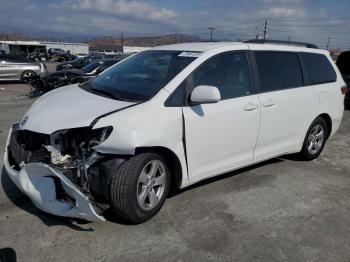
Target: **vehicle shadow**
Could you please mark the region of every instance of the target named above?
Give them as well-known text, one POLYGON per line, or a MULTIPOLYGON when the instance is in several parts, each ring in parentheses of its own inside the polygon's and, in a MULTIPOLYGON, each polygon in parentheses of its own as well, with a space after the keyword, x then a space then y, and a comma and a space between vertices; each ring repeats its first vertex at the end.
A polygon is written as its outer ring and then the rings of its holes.
MULTIPOLYGON (((1 175, 1 184, 6 195, 11 202, 17 207, 29 213, 38 217, 45 225, 50 226, 64 225, 78 231, 95 231, 90 227, 87 228, 83 227, 91 222, 80 219, 55 216, 40 210, 33 205, 28 197, 21 193, 14 183, 10 179, 5 169, 3 167, 1 175)), ((263 166, 285 161, 281 158, 276 158, 237 170, 214 177, 206 179, 186 188, 179 190, 172 190, 169 194, 168 198, 171 198, 190 190, 215 182, 238 175, 263 166)), ((115 215, 111 207, 102 214, 107 221, 123 225, 135 225, 115 215)))
POLYGON ((14 249, 9 247, 3 247, 5 248, 0 248, 0 262, 15 262, 17 261, 17 257, 16 253, 14 249))
MULTIPOLYGON (((95 231, 90 227, 87 228, 83 226, 92 223, 81 219, 60 217, 46 213, 40 210, 33 205, 28 197, 21 193, 14 183, 12 182, 4 168, 3 167, 1 175, 1 184, 6 195, 11 202, 17 207, 31 214, 37 216, 46 226, 52 226, 63 225, 79 231, 95 231)), ((174 190, 170 192, 168 198, 171 198, 190 190, 231 177, 242 174, 260 167, 277 163, 282 162, 286 159, 293 160, 298 160, 291 155, 281 158, 276 158, 247 167, 243 168, 214 177, 206 179, 195 184, 180 190, 174 190)), ((115 215, 111 207, 103 213, 103 215, 107 221, 123 225, 135 225, 115 215)))
POLYGON ((169 193, 168 198, 171 198, 190 190, 192 190, 195 188, 201 187, 205 185, 225 179, 231 177, 242 174, 251 170, 253 170, 259 168, 263 166, 281 162, 285 161, 281 158, 277 158, 269 160, 259 163, 246 167, 233 171, 217 176, 206 179, 203 180, 195 184, 190 186, 183 189, 174 190, 169 193))
POLYGON ((17 207, 37 217, 47 226, 54 226, 61 225, 66 226, 78 231, 87 231, 89 232, 94 231, 93 228, 83 226, 91 223, 81 219, 61 217, 49 214, 42 211, 37 208, 33 205, 28 197, 23 194, 19 190, 9 177, 4 167, 3 166, 1 174, 1 185, 7 198, 17 207))
POLYGON ((19 80, 2 80, 4 81, 0 81, 0 85, 3 84, 8 84, 6 85, 13 84, 18 84, 22 82, 19 80))

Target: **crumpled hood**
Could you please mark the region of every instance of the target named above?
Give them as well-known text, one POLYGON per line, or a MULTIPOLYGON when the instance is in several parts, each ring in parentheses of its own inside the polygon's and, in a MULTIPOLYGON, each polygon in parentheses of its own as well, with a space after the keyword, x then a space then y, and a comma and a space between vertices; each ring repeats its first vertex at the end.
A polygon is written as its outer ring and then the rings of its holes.
POLYGON ((20 128, 40 133, 50 134, 58 130, 88 126, 92 123, 93 120, 102 115, 136 104, 135 103, 115 100, 96 95, 82 89, 75 84, 56 89, 40 97, 29 109, 24 115, 20 122, 20 128))

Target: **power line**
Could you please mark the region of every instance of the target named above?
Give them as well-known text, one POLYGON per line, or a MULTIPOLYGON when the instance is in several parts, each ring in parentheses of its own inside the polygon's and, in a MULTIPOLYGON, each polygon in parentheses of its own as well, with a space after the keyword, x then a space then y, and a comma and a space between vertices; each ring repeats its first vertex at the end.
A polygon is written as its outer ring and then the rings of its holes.
POLYGON ((282 28, 290 27, 295 28, 303 26, 301 27, 306 28, 321 28, 319 27, 323 28, 327 27, 332 28, 341 27, 350 26, 348 25, 343 25, 345 24, 338 25, 320 24, 315 25, 307 24, 298 24, 292 25, 288 24, 284 25, 276 24, 271 24, 268 26, 275 27, 284 27, 282 28))
POLYGON ((263 37, 264 41, 266 38, 267 33, 267 29, 268 23, 266 18, 265 21, 264 26, 263 37))
POLYGON ((332 38, 328 37, 327 40, 327 44, 326 49, 329 50, 330 39, 332 38))
POLYGON ((210 31, 210 41, 213 41, 213 30, 217 29, 214 27, 208 27, 208 28, 210 31))
POLYGON ((285 22, 283 21, 289 22, 293 22, 310 21, 343 21, 350 20, 350 18, 307 18, 305 19, 270 19, 270 21, 285 22))

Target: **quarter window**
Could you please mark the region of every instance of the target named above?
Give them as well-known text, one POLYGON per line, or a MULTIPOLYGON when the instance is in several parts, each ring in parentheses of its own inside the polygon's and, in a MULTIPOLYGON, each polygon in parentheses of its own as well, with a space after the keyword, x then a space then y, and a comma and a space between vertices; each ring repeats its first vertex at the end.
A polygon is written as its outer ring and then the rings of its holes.
POLYGON ((302 53, 301 55, 307 71, 309 79, 311 83, 309 84, 317 84, 331 82, 335 82, 337 78, 336 74, 332 66, 326 56, 321 54, 307 53, 302 53))
POLYGON ((193 82, 193 87, 201 85, 209 85, 214 86, 218 88, 221 94, 221 99, 227 99, 239 97, 248 95, 251 93, 250 84, 250 80, 249 67, 247 57, 245 52, 236 52, 234 53, 227 53, 219 55, 211 59, 198 67, 192 76, 193 82))
POLYGON ((297 53, 281 52, 256 52, 255 55, 258 69, 258 73, 260 81, 260 86, 261 92, 267 92, 303 86, 303 80, 301 67, 299 59, 299 55, 297 53))

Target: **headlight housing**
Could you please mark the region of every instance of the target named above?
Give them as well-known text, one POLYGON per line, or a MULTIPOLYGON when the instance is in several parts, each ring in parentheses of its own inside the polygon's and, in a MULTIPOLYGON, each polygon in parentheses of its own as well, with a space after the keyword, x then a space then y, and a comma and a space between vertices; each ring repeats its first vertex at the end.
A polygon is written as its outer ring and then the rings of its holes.
POLYGON ((108 138, 111 133, 113 129, 110 125, 102 128, 92 129, 92 127, 87 127, 68 129, 58 131, 54 133, 50 136, 50 145, 45 146, 51 153, 51 162, 55 164, 56 163, 72 163, 76 161, 80 162, 80 161, 88 158, 93 152, 93 147, 94 147, 102 143, 108 138))

